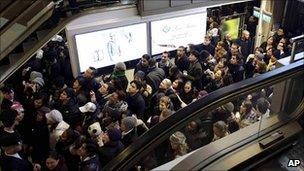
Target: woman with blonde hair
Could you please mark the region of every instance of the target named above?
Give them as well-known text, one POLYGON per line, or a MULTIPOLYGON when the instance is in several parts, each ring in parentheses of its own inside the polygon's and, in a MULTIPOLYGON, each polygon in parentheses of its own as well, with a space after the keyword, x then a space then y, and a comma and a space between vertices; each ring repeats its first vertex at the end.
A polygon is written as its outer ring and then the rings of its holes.
POLYGON ((182 132, 178 131, 176 132, 170 136, 169 141, 170 139, 170 145, 172 152, 174 158, 177 158, 186 154, 187 154, 187 153, 189 149, 188 144, 186 142, 186 138, 184 134, 182 132))

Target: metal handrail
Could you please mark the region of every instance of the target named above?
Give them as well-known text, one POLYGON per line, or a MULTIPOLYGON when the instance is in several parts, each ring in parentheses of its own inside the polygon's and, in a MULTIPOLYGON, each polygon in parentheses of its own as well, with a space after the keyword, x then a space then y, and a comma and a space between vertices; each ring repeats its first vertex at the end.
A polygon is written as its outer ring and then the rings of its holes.
POLYGON ((304 41, 304 34, 299 36, 298 36, 290 39, 290 41, 292 44, 292 50, 291 52, 290 63, 293 63, 295 58, 296 52, 296 46, 297 46, 299 42, 304 41))

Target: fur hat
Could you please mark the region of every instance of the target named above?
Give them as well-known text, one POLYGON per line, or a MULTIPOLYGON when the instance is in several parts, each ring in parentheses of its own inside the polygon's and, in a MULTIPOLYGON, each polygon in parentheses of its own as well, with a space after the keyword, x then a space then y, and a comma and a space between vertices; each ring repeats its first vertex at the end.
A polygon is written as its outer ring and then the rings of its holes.
POLYGON ((33 80, 31 81, 38 84, 41 86, 41 87, 45 85, 43 84, 45 84, 43 79, 39 77, 37 77, 33 80))
POLYGON ((61 122, 62 120, 63 122, 63 118, 62 115, 59 111, 54 109, 55 110, 53 110, 48 113, 46 113, 46 118, 49 120, 51 120, 57 123, 61 122))
POLYGON ((29 81, 33 81, 35 78, 40 77, 38 78, 43 78, 43 76, 40 72, 34 71, 33 70, 30 74, 30 78, 29 81))

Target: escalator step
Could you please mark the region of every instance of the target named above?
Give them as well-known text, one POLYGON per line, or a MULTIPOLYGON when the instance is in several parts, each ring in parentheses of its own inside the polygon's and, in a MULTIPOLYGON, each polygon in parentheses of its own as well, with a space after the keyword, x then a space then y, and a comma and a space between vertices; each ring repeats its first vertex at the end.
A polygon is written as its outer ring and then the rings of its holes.
POLYGON ((23 45, 23 50, 25 51, 30 49, 39 41, 35 40, 33 40, 31 41, 25 42, 21 45, 23 45))
POLYGON ((41 31, 37 31, 36 33, 38 40, 40 40, 46 36, 50 31, 51 30, 39 30, 41 31))

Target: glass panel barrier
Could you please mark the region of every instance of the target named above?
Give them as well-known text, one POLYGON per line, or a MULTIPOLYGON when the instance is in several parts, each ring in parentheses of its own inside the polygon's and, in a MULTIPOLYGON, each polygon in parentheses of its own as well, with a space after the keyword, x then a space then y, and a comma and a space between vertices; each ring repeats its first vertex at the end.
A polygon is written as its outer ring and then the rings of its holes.
MULTIPOLYGON (((133 158, 138 158, 128 163, 128 169, 132 168, 143 170, 161 170, 166 169, 160 166, 173 160, 177 162, 191 152, 201 147, 215 143, 217 144, 222 143, 224 147, 226 142, 232 137, 239 140, 241 142, 250 139, 257 139, 270 124, 274 125, 291 117, 290 115, 297 107, 303 98, 304 90, 303 60, 296 63, 301 62, 302 70, 287 76, 283 74, 278 74, 283 76, 275 81, 268 79, 262 83, 257 82, 258 86, 241 91, 237 91, 229 94, 223 98, 214 100, 211 104, 203 104, 204 100, 208 101, 209 96, 203 98, 196 102, 191 106, 201 105, 202 110, 194 115, 189 116, 184 116, 185 122, 180 123, 175 119, 182 113, 192 109, 186 107, 177 112, 170 115, 165 112, 159 118, 158 123, 156 121, 154 126, 147 133, 155 137, 156 140, 147 147, 144 147, 140 153, 142 154, 133 158), (161 133, 167 136, 157 135, 153 135, 153 131, 158 129, 163 130, 163 125, 171 124, 168 129, 168 133, 161 133), (247 131, 241 133, 239 131, 243 129, 247 131)), ((264 75, 260 75, 254 79, 245 81, 241 84, 236 84, 231 86, 241 86, 238 88, 242 89, 253 80, 261 79, 264 75)), ((127 155, 128 151, 132 151, 132 146, 121 153, 127 155)), ((112 161, 105 169, 111 168, 112 161)), ((142 139, 135 143, 141 144, 142 139)), ((210 152, 208 148, 206 148, 206 153, 210 152)), ((218 95, 211 93, 210 96, 218 95)), ((126 156, 120 155, 118 158, 126 156)), ((143 138, 146 138, 144 133, 143 138)), ((125 169, 124 165, 122 168, 125 169)))

